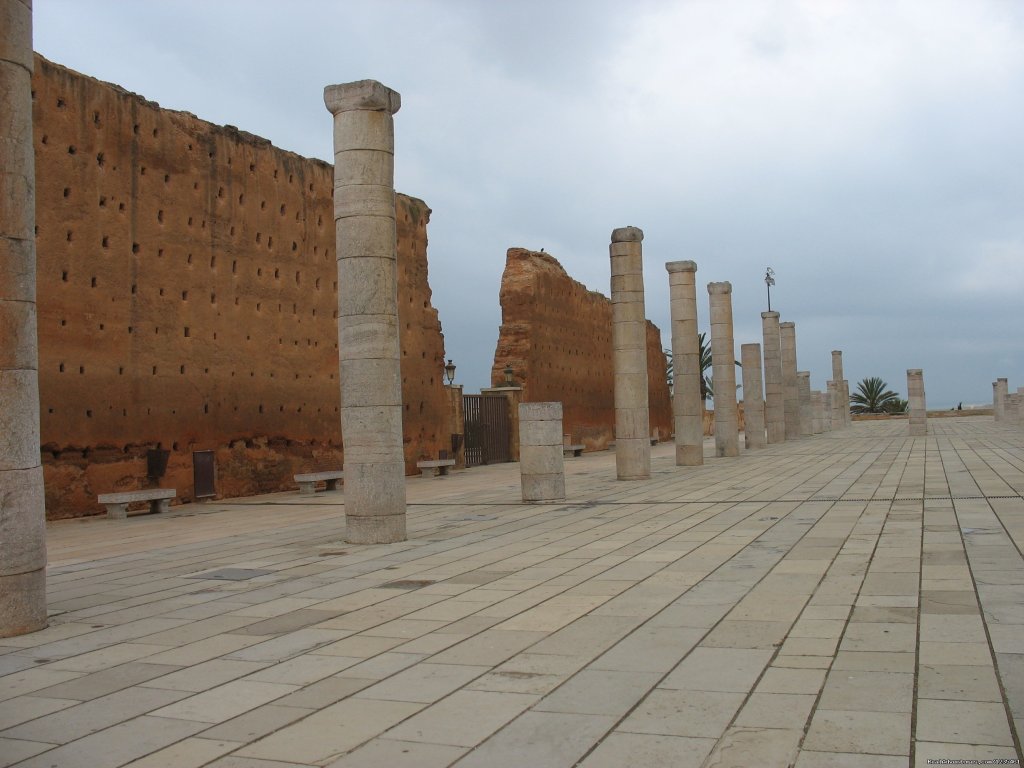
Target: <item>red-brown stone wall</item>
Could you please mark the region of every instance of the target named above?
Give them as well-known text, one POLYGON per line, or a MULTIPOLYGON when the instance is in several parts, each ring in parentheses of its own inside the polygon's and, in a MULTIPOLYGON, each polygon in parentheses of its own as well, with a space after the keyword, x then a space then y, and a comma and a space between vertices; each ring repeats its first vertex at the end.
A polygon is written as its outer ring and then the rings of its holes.
MULTIPOLYGON (((512 365, 514 381, 523 387, 523 402, 561 401, 563 405, 563 429, 576 443, 584 443, 590 450, 605 448, 614 438, 614 381, 611 332, 612 310, 610 299, 572 279, 552 255, 518 248, 509 248, 500 291, 502 319, 492 372, 492 385, 501 386, 505 380, 504 367, 512 365)), ((649 401, 651 430, 664 440, 671 436, 672 414, 666 376, 666 361, 658 328, 647 321, 649 401)))
MULTIPOLYGON (((37 57, 34 80, 41 420, 48 516, 60 517, 97 511, 96 494, 146 486, 146 449, 158 446, 172 451, 163 486, 176 488, 184 501, 193 498, 192 451, 215 450, 218 495, 231 496, 290 488, 295 471, 342 467, 337 337, 337 278, 332 207, 333 171, 329 164, 282 150, 262 139, 229 126, 215 126, 187 113, 164 110, 138 96, 37 57)), ((414 472, 416 459, 450 446, 448 403, 442 384, 443 340, 427 280, 426 227, 431 212, 422 201, 400 195, 396 199, 406 460, 414 472)), ((330 132, 329 115, 321 128, 330 132)))

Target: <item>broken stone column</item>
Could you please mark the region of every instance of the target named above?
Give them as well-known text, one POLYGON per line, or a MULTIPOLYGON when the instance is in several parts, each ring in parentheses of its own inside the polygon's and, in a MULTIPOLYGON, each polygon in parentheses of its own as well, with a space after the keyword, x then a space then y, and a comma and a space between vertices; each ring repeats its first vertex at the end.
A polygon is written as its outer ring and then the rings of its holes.
POLYGON ((825 420, 824 398, 822 392, 817 390, 812 390, 810 393, 812 416, 812 434, 822 434, 825 430, 824 424, 825 420))
POLYGON ((826 408, 826 421, 828 430, 837 430, 845 426, 841 409, 841 384, 837 384, 836 380, 829 380, 826 384, 827 405, 826 408))
POLYGON ((741 345, 741 354, 744 418, 745 423, 744 432, 745 448, 750 449, 764 448, 766 444, 764 399, 762 393, 761 352, 761 344, 749 343, 741 345))
POLYGON ((1019 407, 1020 399, 1018 394, 1015 392, 1013 393, 1008 393, 1005 399, 1004 412, 1004 422, 1006 426, 1017 427, 1019 416, 1019 407))
POLYGON ((710 312, 710 328, 712 359, 712 375, 714 394, 716 457, 735 457, 739 454, 738 431, 738 412, 736 396, 735 357, 731 296, 731 284, 727 282, 713 282, 708 284, 710 312))
POLYGON ((998 378, 993 384, 993 397, 994 419, 997 422, 1003 422, 1005 415, 1005 407, 1006 397, 1008 393, 1008 380, 1005 378, 998 378))
POLYGON ((521 486, 523 500, 529 502, 561 501, 565 499, 564 457, 562 425, 563 411, 561 402, 540 402, 536 403, 520 403, 518 407, 519 419, 521 486))
POLYGON ((828 388, 822 393, 823 412, 822 427, 824 432, 829 432, 833 430, 832 420, 833 410, 833 404, 834 388, 828 388))
POLYGON ((786 438, 782 362, 781 357, 779 312, 761 312, 764 350, 764 386, 765 394, 764 407, 767 442, 771 444, 784 442, 786 438))
POLYGON ((37 326, 36 313, 35 192, 31 81, 33 66, 31 1, 27 0, 0 0, 0 332, 3 336, 0 345, 0 638, 36 631, 47 626, 45 569, 46 563, 45 508, 40 451, 37 326))
POLYGON ((635 227, 613 229, 610 246, 613 358, 615 379, 614 396, 616 423, 616 460, 617 480, 646 479, 650 477, 650 446, 646 341, 646 322, 644 298, 642 251, 643 231, 635 227))
POLYGON ((839 420, 841 424, 845 426, 848 420, 849 412, 848 392, 847 383, 844 378, 842 354, 841 350, 831 350, 832 374, 832 379, 836 384, 838 399, 846 398, 841 402, 834 402, 834 406, 839 410, 839 420))
POLYGON ((799 416, 800 432, 801 436, 808 436, 813 434, 813 414, 811 398, 810 379, 810 373, 807 371, 798 371, 798 380, 799 416))
POLYGON ((400 95, 374 80, 326 86, 324 100, 334 119, 335 179, 334 198, 338 275, 338 310, 342 434, 344 439, 346 539, 355 544, 388 543, 406 540, 406 506, 397 292, 395 206, 393 174, 394 133, 392 116, 400 109, 400 95))
POLYGON ((919 369, 907 369, 907 376, 909 421, 909 436, 925 436, 927 432, 927 424, 925 390, 923 380, 923 371, 919 369))
POLYGON ((792 321, 779 323, 780 333, 781 357, 783 383, 785 440, 791 440, 801 437, 800 424, 795 325, 792 321))
POLYGON ((695 262, 687 260, 665 263, 669 275, 673 369, 673 401, 676 459, 676 466, 698 466, 703 464, 703 411, 701 399, 701 378, 696 296, 695 273, 697 269, 695 262))

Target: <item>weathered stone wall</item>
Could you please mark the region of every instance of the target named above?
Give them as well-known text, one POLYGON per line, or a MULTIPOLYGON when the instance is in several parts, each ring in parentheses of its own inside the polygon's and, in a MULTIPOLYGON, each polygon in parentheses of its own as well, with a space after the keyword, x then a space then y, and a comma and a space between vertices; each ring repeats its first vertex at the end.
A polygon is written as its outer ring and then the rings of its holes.
MULTIPOLYGON (((589 450, 602 449, 615 438, 614 379, 612 356, 612 311, 610 299, 572 279, 552 255, 518 248, 509 248, 500 291, 502 319, 492 372, 492 384, 499 387, 504 381, 504 368, 511 363, 516 383, 523 385, 523 402, 562 402, 564 430, 576 442, 585 444, 589 450)), ((662 440, 671 435, 672 413, 666 378, 666 361, 658 328, 648 321, 647 342, 650 424, 662 440)))
MULTIPOLYGON (((58 517, 97 511, 96 494, 146 485, 146 449, 159 446, 172 451, 163 486, 175 487, 183 499, 193 498, 192 451, 215 450, 218 495, 231 496, 290 488, 294 471, 342 466, 336 313, 337 301, 332 166, 276 148, 267 141, 229 126, 215 126, 187 113, 169 111, 113 85, 86 77, 37 56, 33 81, 36 164, 41 423, 48 515, 58 517)), ((443 339, 427 281, 426 228, 430 211, 422 201, 400 195, 396 200, 406 462, 413 473, 416 459, 450 447, 448 403, 442 383, 443 339)))

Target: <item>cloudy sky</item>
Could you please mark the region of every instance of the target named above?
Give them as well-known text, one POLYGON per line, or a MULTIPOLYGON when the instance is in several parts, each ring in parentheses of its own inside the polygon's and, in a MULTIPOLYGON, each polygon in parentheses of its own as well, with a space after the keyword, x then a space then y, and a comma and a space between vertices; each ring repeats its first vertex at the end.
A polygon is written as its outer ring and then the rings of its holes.
MULTIPOLYGON (((216 123, 231 123, 303 155, 331 159, 331 118, 322 104, 323 85, 373 77, 403 94, 396 122, 396 188, 426 201, 433 211, 429 232, 430 279, 447 346, 468 392, 487 384, 500 322, 498 294, 507 247, 545 248, 587 287, 609 293, 608 241, 612 229, 629 224, 643 228, 647 313, 670 345, 666 261, 690 258, 698 263, 698 285, 727 279, 732 282, 736 343, 760 342, 766 266, 777 273, 771 306, 797 325, 799 363, 819 389, 830 376, 830 349, 843 348, 847 379, 881 376, 905 397, 907 368, 923 367, 930 408, 991 401, 991 381, 1005 375, 1014 389, 1024 383, 1024 3, 1017 0, 459 0, 165 0, 35 0, 35 48, 59 63, 216 123)), ((700 326, 708 326, 707 293, 698 291, 700 326)))

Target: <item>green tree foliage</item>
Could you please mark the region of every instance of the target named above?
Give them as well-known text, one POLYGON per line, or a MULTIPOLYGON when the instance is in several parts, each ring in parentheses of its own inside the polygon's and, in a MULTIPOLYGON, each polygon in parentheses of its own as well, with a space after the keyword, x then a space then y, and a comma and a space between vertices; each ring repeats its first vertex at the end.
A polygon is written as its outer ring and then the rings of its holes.
POLYGON ((901 400, 898 394, 888 389, 887 383, 879 377, 868 377, 859 382, 856 391, 850 395, 851 414, 878 413, 900 413, 906 410, 906 401, 901 400))

